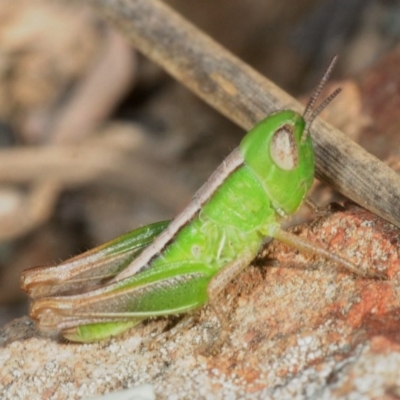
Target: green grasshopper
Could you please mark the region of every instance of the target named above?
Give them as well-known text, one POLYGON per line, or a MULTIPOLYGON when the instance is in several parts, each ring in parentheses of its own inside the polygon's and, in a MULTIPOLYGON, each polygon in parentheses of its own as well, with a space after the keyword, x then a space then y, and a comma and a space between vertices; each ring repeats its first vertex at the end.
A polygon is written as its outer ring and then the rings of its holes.
POLYGON ((34 300, 29 311, 41 330, 59 332, 70 341, 89 342, 118 334, 148 318, 186 313, 199 308, 209 301, 224 328, 225 319, 216 305, 220 291, 255 258, 266 237, 274 238, 298 249, 330 259, 354 274, 368 276, 345 258, 331 253, 302 238, 282 230, 280 226, 283 219, 296 212, 305 200, 314 179, 314 156, 312 142, 309 132, 312 122, 340 91, 336 90, 314 110, 315 103, 335 64, 334 58, 313 94, 302 116, 291 110, 278 111, 268 116, 247 133, 239 145, 224 161, 195 195, 192 201, 174 220, 156 223, 143 227, 56 266, 31 268, 22 273, 22 286, 34 300))

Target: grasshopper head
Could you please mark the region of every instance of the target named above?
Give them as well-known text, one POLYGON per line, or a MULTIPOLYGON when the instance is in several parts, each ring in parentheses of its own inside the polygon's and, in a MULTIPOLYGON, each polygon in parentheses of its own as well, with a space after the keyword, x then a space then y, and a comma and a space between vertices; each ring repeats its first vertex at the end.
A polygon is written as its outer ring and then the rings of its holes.
POLYGON ((311 138, 306 132, 306 123, 303 117, 293 111, 281 111, 270 115, 253 128, 244 138, 240 144, 240 148, 244 158, 246 166, 251 169, 263 187, 273 206, 279 214, 286 215, 294 213, 302 203, 312 184, 314 177, 314 156, 311 138))
POLYGON ((311 187, 314 177, 314 153, 309 130, 314 120, 329 103, 340 93, 341 89, 337 89, 324 99, 318 107, 314 108, 315 104, 337 61, 337 55, 332 60, 311 97, 302 116, 293 111, 283 111, 272 114, 267 117, 257 125, 245 136, 240 145, 241 151, 246 164, 254 173, 262 185, 273 206, 278 213, 283 216, 294 213, 302 203, 311 187))

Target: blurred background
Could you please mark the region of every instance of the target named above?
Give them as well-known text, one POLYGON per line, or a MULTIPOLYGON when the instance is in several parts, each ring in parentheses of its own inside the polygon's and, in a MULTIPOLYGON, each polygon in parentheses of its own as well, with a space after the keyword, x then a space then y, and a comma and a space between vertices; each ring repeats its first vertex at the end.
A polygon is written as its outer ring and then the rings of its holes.
MULTIPOLYGON (((189 202, 194 193, 223 159, 239 142, 244 132, 199 100, 155 65, 130 48, 121 36, 114 32, 90 9, 75 1, 51 1, 5 0, 0 3, 0 326, 12 319, 27 313, 26 295, 19 290, 19 273, 27 267, 53 264, 91 248, 140 225, 172 217, 189 202)), ((333 55, 340 54, 340 60, 332 80, 333 87, 341 86, 346 90, 328 108, 326 117, 373 153, 397 166, 399 135, 395 147, 390 139, 396 137, 400 92, 399 74, 400 4, 394 0, 251 0, 207 1, 169 0, 169 4, 230 50, 294 96, 305 98, 315 85, 333 55), (385 135, 378 135, 374 129, 386 103, 391 107, 391 124, 386 119, 378 124, 385 127, 385 135)), ((316 200, 321 206, 333 198, 317 186, 316 200)))

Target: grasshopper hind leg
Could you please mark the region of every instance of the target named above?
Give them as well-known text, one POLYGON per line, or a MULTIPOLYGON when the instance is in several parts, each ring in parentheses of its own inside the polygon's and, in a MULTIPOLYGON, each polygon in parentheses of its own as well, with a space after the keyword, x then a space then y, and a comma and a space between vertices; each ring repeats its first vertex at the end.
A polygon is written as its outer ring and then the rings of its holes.
POLYGON ((255 255, 250 252, 241 256, 240 256, 222 268, 211 280, 207 288, 207 291, 209 303, 218 319, 220 326, 220 330, 217 339, 211 343, 201 348, 201 352, 207 354, 216 354, 220 351, 221 347, 228 337, 229 331, 229 321, 223 309, 222 309, 218 300, 221 292, 226 286, 231 281, 250 264, 255 255))
POLYGON ((66 339, 73 342, 80 342, 85 343, 92 342, 108 338, 112 336, 116 336, 137 325, 143 321, 143 319, 133 319, 133 320, 114 322, 109 322, 95 323, 83 325, 69 329, 62 330, 62 336, 66 339))
MULTIPOLYGON (((175 337, 179 333, 190 328, 192 326, 199 320, 198 313, 199 312, 193 311, 183 315, 178 316, 179 319, 171 327, 169 323, 165 328, 163 332, 158 335, 156 342, 158 343, 162 341, 168 341, 175 337)), ((155 342, 149 344, 149 348, 153 349, 155 346, 155 342)))

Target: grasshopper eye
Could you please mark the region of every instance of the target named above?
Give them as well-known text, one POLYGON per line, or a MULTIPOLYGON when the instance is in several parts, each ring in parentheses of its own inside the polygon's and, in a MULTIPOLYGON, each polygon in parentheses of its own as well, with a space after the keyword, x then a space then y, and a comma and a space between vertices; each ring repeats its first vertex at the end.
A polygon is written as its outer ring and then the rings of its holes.
POLYGON ((280 168, 288 171, 293 169, 297 166, 298 160, 298 150, 293 131, 292 127, 289 125, 284 125, 275 132, 273 136, 270 148, 270 155, 274 163, 280 168))

